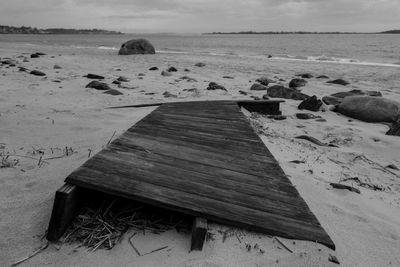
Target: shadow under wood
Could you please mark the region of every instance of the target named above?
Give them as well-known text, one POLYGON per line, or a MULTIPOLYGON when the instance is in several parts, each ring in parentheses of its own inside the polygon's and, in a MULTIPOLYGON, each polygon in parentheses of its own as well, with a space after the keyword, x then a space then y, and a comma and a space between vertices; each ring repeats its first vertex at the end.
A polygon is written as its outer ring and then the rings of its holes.
POLYGON ((148 232, 159 234, 174 229, 180 232, 190 233, 193 217, 183 214, 166 210, 161 208, 114 196, 103 193, 88 190, 85 194, 85 200, 81 203, 82 207, 61 239, 62 243, 76 243, 82 246, 87 247, 92 251, 99 249, 111 249, 119 242, 127 231, 148 232))

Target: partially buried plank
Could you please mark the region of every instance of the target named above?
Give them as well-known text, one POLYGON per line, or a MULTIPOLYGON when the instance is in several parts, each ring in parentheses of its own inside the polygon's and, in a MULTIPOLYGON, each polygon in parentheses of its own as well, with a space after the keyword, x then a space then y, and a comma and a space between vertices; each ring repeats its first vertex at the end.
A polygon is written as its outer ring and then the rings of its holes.
POLYGON ((204 218, 200 217, 196 217, 194 220, 192 228, 191 246, 191 250, 202 250, 204 242, 206 237, 207 231, 207 220, 204 218))

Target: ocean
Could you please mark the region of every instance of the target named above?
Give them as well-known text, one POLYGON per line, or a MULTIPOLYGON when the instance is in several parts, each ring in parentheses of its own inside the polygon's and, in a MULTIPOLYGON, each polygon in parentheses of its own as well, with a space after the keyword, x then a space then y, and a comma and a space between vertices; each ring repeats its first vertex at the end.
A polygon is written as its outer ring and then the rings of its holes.
POLYGON ((158 53, 206 54, 220 56, 225 55, 243 57, 273 57, 277 59, 294 61, 327 62, 339 64, 353 64, 377 66, 400 67, 400 35, 392 34, 290 34, 268 35, 214 35, 184 34, 180 35, 172 34, 146 34, 140 35, 126 34, 124 35, 0 35, 0 45, 14 43, 19 46, 37 45, 67 47, 85 53, 93 53, 93 49, 99 53, 115 53, 124 41, 135 38, 146 38, 154 45, 158 53))

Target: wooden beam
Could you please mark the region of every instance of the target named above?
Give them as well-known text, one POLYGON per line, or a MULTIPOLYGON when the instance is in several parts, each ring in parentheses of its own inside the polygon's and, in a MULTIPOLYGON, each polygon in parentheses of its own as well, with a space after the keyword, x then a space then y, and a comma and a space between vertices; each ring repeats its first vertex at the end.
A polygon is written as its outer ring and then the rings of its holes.
POLYGON ((204 242, 206 237, 207 229, 207 221, 205 218, 201 217, 196 217, 194 220, 192 228, 191 248, 191 252, 193 250, 202 250, 204 242))
POLYGON ((57 241, 64 233, 74 218, 78 210, 78 204, 80 197, 80 188, 74 185, 66 183, 61 188, 56 191, 52 214, 51 217, 46 238, 50 241, 57 241))

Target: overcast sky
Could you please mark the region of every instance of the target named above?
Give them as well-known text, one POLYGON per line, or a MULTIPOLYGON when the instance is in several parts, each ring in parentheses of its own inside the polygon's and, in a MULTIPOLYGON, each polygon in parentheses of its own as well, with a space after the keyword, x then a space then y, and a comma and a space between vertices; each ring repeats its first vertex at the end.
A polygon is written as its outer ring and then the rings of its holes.
POLYGON ((75 28, 97 28, 119 30, 126 32, 177 32, 194 33, 216 31, 240 31, 244 30, 265 31, 296 31, 300 30, 313 31, 352 31, 369 32, 393 29, 400 29, 400 0, 0 0, 0 25, 31 26, 42 28, 54 27, 75 28))

